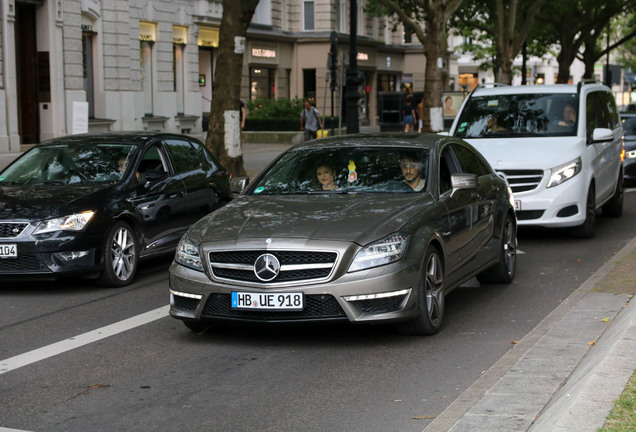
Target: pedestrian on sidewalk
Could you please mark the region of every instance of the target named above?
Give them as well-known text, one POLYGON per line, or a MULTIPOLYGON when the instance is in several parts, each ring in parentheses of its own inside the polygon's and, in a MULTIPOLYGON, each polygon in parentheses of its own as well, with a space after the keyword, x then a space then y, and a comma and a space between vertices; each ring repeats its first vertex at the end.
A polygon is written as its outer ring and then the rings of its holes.
POLYGON ((301 131, 304 131, 304 141, 317 138, 317 130, 323 128, 321 119, 319 111, 315 107, 311 105, 310 101, 307 98, 304 103, 304 108, 301 113, 301 131))

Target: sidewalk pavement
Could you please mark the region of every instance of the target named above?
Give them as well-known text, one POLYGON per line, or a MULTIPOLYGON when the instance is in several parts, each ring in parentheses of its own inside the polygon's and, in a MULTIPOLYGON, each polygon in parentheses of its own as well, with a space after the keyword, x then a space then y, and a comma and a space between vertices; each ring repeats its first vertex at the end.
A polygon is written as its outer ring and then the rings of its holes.
POLYGON ((615 400, 619 397, 636 368, 636 301, 630 301, 636 289, 636 237, 564 301, 531 332, 520 341, 427 427, 423 431, 474 432, 478 431, 499 432, 523 431, 538 432, 594 432, 603 426, 615 400))

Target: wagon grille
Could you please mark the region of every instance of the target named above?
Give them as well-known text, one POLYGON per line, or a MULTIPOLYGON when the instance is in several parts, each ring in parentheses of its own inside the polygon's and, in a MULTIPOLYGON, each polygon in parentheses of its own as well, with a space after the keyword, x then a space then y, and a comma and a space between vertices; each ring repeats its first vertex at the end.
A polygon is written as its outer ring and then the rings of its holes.
POLYGON ((6 273, 17 272, 40 272, 49 273, 50 269, 39 259, 34 254, 24 253, 17 258, 13 259, 0 259, 0 272, 6 273))
POLYGON ((307 281, 313 281, 325 279, 331 274, 337 258, 337 253, 333 252, 309 251, 277 251, 252 250, 248 251, 235 251, 213 252, 209 253, 210 268, 215 278, 233 281, 266 284, 307 281), (264 281, 257 277, 254 270, 255 263, 262 254, 270 254, 276 257, 280 264, 280 271, 276 277, 270 280, 264 281))
POLYGON ((516 193, 529 191, 537 188, 541 181, 543 176, 543 171, 539 170, 499 170, 498 173, 502 174, 508 182, 513 192, 516 193))

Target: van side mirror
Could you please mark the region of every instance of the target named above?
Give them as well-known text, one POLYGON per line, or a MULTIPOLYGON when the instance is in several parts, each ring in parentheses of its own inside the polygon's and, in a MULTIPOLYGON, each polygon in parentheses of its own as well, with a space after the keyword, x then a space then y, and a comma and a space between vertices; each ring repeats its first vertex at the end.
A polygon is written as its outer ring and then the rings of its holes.
POLYGON ((605 128, 597 128, 593 130, 592 139, 592 143, 605 142, 609 142, 613 140, 613 132, 611 129, 605 128))

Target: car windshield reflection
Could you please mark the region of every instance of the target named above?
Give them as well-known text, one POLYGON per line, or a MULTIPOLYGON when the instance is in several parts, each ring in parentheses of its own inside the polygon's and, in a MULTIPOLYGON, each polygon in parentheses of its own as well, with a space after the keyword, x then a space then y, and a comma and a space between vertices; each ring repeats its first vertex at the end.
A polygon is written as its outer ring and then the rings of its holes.
POLYGON ((576 114, 578 110, 578 96, 570 94, 524 94, 498 95, 478 96, 470 98, 462 111, 456 127, 456 136, 464 138, 488 138, 560 136, 575 136, 577 123, 576 114), (574 113, 573 118, 569 111, 574 113))
POLYGON ((117 182, 122 179, 128 167, 132 155, 136 147, 132 145, 116 144, 109 143, 105 144, 95 143, 90 145, 75 146, 71 144, 59 144, 36 147, 31 150, 15 163, 6 169, 0 179, 0 184, 26 185, 31 184, 75 184, 113 182, 117 182))
POLYGON ((310 149, 302 148, 287 153, 265 172, 263 176, 252 185, 246 193, 256 195, 378 193, 408 193, 424 191, 427 182, 429 154, 427 149, 376 147, 355 147, 314 148, 310 149))

